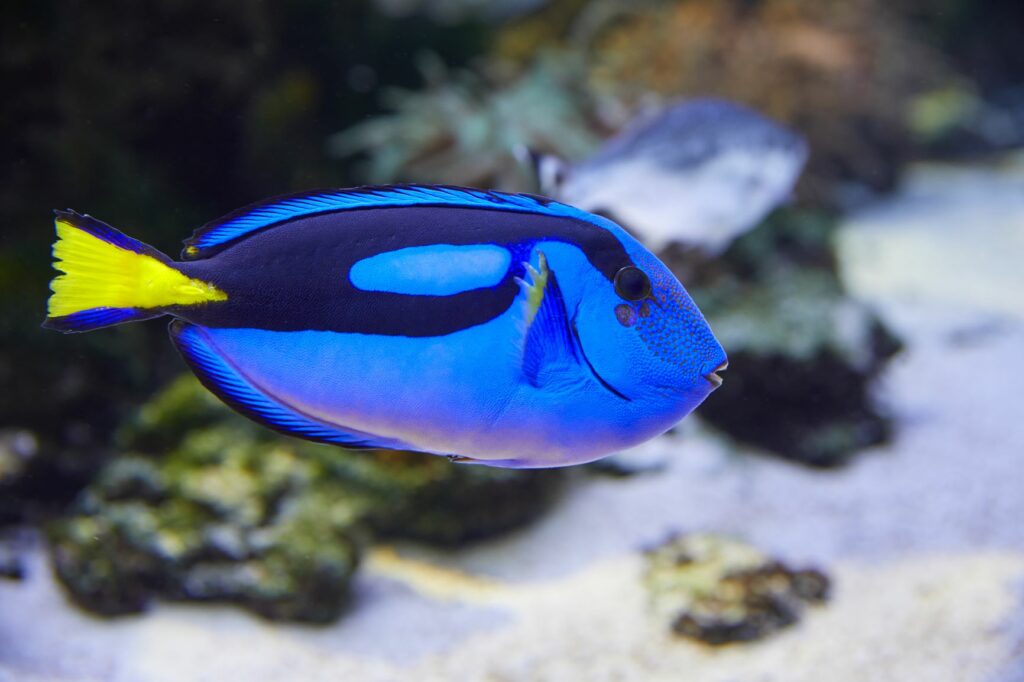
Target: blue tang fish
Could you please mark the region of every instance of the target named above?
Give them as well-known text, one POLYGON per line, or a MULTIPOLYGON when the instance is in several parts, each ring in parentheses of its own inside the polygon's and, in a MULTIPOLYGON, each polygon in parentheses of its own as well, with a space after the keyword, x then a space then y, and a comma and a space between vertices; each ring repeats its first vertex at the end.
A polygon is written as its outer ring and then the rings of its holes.
POLYGON ((317 191, 272 199, 234 212, 195 231, 178 262, 91 217, 68 211, 56 212, 55 268, 65 273, 54 279, 44 326, 68 333, 170 314, 170 337, 201 382, 228 405, 258 422, 292 436, 354 448, 414 450, 494 466, 526 468, 561 466, 591 461, 663 433, 700 404, 720 384, 727 357, 690 297, 666 266, 615 223, 570 206, 535 196, 441 186, 395 186, 317 191))

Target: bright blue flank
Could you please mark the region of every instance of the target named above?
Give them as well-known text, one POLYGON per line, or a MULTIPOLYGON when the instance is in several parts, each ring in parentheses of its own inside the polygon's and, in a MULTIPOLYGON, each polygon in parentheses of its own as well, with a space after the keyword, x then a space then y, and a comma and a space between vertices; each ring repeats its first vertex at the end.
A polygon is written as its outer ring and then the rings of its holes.
POLYGON ((618 234, 626 234, 619 226, 603 218, 568 205, 527 195, 441 186, 394 186, 333 191, 303 195, 258 205, 247 211, 222 223, 210 225, 200 230, 186 243, 201 250, 224 244, 242 236, 278 223, 300 217, 335 211, 373 208, 411 206, 454 206, 542 214, 585 221, 618 234))
POLYGON ((273 427, 299 436, 356 448, 401 448, 405 445, 392 439, 377 438, 353 430, 345 431, 316 420, 274 400, 267 394, 258 390, 218 353, 202 328, 177 322, 171 332, 179 347, 197 374, 216 385, 220 395, 252 413, 273 427))
POLYGON ((377 254, 355 263, 348 274, 352 285, 361 290, 416 295, 447 296, 474 289, 494 286, 500 283, 508 271, 512 256, 506 248, 490 244, 460 245, 438 244, 405 248, 377 254))

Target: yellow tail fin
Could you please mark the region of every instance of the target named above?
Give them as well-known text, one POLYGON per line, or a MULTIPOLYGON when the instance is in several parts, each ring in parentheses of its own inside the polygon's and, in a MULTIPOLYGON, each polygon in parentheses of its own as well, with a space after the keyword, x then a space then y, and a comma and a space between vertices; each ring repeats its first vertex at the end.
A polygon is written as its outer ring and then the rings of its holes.
POLYGON ((210 283, 190 278, 178 270, 170 259, 148 246, 121 233, 98 220, 71 212, 57 212, 55 223, 57 239, 53 247, 54 267, 63 273, 51 282, 52 295, 48 303, 48 316, 43 325, 65 331, 85 331, 122 322, 162 315, 162 308, 227 300, 226 294, 210 283))

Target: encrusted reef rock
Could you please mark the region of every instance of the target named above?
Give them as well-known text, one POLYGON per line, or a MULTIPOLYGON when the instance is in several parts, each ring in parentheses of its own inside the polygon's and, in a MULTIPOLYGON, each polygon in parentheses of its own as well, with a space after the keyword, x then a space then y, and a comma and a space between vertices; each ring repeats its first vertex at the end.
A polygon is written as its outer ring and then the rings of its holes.
POLYGON ((266 617, 326 623, 339 615, 366 535, 361 521, 365 502, 326 475, 324 463, 285 443, 257 442, 231 426, 219 426, 191 432, 175 452, 159 463, 140 456, 124 456, 112 462, 79 501, 78 513, 57 523, 50 529, 56 573, 78 603, 105 616, 142 610, 155 595, 170 599, 234 601, 266 617))
POLYGON ((549 508, 560 486, 562 475, 559 470, 510 470, 475 465, 453 464, 442 458, 416 453, 382 451, 375 454, 347 454, 335 461, 335 471, 357 489, 368 495, 372 501, 367 511, 367 521, 377 535, 449 546, 486 538, 521 526, 537 517, 549 508))
POLYGON ((13 429, 0 430, 0 488, 11 485, 24 473, 28 463, 38 450, 38 444, 34 435, 27 430, 13 429))
POLYGON ((23 493, 33 465, 37 459, 40 447, 37 437, 30 431, 23 429, 0 429, 0 529, 5 525, 23 523, 28 512, 23 500, 23 493))
POLYGON ((17 520, 20 512, 13 503, 13 492, 23 483, 32 462, 39 450, 38 440, 32 432, 21 429, 1 429, 0 434, 0 525, 12 520, 17 520))
POLYGON ((236 415, 207 394, 194 378, 186 376, 170 384, 121 429, 117 438, 128 453, 114 459, 79 499, 72 515, 51 525, 50 534, 56 573, 76 602, 92 611, 110 616, 142 610, 153 599, 235 602, 267 618, 322 623, 335 619, 344 608, 349 580, 357 568, 362 548, 376 536, 398 537, 449 545, 478 539, 519 526, 540 514, 552 498, 559 476, 554 472, 510 471, 454 464, 430 455, 390 452, 354 452, 278 436, 236 415))
POLYGON ((653 609, 658 616, 665 619, 674 633, 712 645, 719 645, 757 640, 796 623, 807 605, 824 603, 828 596, 829 580, 824 573, 813 569, 795 570, 736 540, 709 534, 694 534, 674 537, 647 552, 644 579, 653 609))
POLYGON ((15 580, 21 580, 25 574, 25 567, 15 542, 13 542, 6 538, 0 535, 0 578, 15 580))
POLYGON ((699 413, 706 421, 740 441, 813 466, 829 466, 843 463, 854 451, 884 441, 891 432, 890 421, 872 394, 873 381, 902 345, 869 308, 845 295, 835 271, 830 242, 832 219, 823 213, 784 209, 740 239, 715 263, 668 253, 667 258, 687 285, 729 354, 730 365, 724 386, 707 399, 699 413))
POLYGON ((37 437, 27 429, 8 428, 0 430, 0 578, 19 580, 24 577, 26 571, 23 556, 26 543, 19 541, 20 528, 33 514, 24 500, 25 490, 32 475, 32 467, 37 462, 40 446, 37 437))
POLYGON ((145 452, 161 452, 182 440, 185 434, 191 430, 211 425, 226 419, 248 426, 245 422, 236 419, 231 410, 208 391, 190 374, 181 374, 134 413, 116 432, 115 441, 121 449, 145 452))

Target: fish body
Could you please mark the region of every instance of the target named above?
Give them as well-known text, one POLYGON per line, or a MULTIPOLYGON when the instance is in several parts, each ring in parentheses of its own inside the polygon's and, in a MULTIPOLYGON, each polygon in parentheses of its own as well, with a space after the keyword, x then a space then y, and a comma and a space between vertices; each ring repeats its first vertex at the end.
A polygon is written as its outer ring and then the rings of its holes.
POLYGON ((55 280, 46 325, 64 331, 79 331, 166 314, 172 315, 171 336, 191 369, 210 390, 243 414, 289 435, 351 447, 408 449, 497 466, 548 467, 591 461, 664 432, 692 410, 717 386, 726 357, 695 305, 668 269, 616 224, 567 205, 535 197, 457 188, 409 186, 322 191, 275 199, 242 209, 195 232, 178 263, 86 215, 57 213, 56 267, 66 273, 55 280))
POLYGON ((716 256, 737 237, 756 225, 766 214, 789 197, 807 158, 807 145, 801 136, 748 108, 719 99, 695 99, 675 103, 655 113, 639 116, 590 157, 572 166, 553 157, 534 156, 542 192, 585 209, 614 215, 656 251, 674 241, 716 256))

